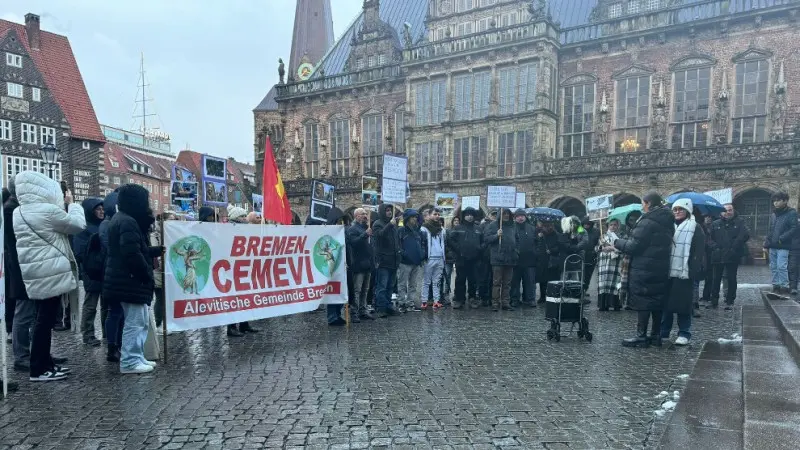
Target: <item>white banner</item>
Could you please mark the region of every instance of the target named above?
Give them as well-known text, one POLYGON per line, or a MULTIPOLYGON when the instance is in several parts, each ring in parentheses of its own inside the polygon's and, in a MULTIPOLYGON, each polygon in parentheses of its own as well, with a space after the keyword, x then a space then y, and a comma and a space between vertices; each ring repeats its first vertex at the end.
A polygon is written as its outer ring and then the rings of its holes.
POLYGON ((165 245, 167 252, 165 279, 168 330, 180 331, 197 329, 312 311, 318 308, 320 304, 343 304, 347 302, 346 261, 344 226, 274 226, 167 221, 165 225, 165 245))
POLYGON ((517 192, 516 195, 516 208, 519 209, 523 209, 525 208, 526 200, 526 193, 522 192, 523 193, 517 192))
POLYGON ((704 194, 708 195, 712 197, 717 200, 720 204, 724 205, 732 202, 732 187, 723 189, 705 192, 704 194))
POLYGON ((513 186, 488 186, 487 191, 487 206, 491 208, 515 208, 517 203, 516 194, 516 188, 513 186))
POLYGON ((470 207, 476 210, 480 210, 480 196, 467 196, 462 198, 460 203, 462 210, 470 207))

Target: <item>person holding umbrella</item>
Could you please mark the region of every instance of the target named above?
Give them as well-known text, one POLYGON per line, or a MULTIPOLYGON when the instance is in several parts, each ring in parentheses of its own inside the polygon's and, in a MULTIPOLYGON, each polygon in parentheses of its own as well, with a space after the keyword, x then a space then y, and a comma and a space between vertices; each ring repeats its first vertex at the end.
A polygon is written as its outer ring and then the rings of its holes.
POLYGON ((546 299, 547 284, 551 281, 560 279, 564 260, 567 255, 567 251, 564 247, 559 233, 555 227, 555 223, 561 220, 565 215, 559 210, 548 208, 531 208, 526 211, 530 220, 537 222, 537 232, 535 242, 536 254, 535 279, 539 286, 540 295, 537 303, 545 303, 546 299))

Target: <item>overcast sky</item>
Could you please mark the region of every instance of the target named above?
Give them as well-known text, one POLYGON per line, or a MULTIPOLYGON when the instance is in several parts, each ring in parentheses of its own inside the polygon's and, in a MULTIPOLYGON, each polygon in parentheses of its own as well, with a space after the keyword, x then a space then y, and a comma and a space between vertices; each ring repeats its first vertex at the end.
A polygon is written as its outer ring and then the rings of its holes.
MULTIPOLYGON (((174 153, 189 145, 192 150, 219 156, 232 156, 241 161, 253 161, 253 109, 277 81, 277 61, 280 56, 288 63, 296 0, 68 0, 1 0, 0 18, 24 24, 24 15, 29 12, 41 15, 41 29, 68 36, 99 120, 103 124, 126 128, 132 127, 139 72, 140 54, 144 54, 150 96, 155 100, 153 106, 159 117, 149 119, 171 135, 174 153)), ((362 0, 332 0, 335 36, 339 36, 361 9, 362 0)))

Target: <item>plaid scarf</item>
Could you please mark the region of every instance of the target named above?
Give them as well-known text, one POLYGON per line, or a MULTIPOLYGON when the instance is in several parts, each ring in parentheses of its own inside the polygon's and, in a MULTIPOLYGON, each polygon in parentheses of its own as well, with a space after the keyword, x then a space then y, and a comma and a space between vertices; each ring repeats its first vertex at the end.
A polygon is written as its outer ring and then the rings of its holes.
POLYGON ((671 255, 670 276, 672 278, 689 279, 689 262, 691 245, 697 224, 693 217, 690 214, 685 221, 675 226, 675 230, 671 255))

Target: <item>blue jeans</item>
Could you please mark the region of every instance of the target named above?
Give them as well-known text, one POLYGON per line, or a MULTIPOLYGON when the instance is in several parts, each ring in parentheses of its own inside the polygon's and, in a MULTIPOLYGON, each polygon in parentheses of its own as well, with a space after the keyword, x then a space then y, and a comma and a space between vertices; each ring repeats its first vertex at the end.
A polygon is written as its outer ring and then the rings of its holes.
POLYGON ((119 302, 109 302, 108 309, 108 313, 105 324, 107 341, 109 346, 114 346, 121 347, 122 341, 122 334, 124 323, 124 310, 119 302))
POLYGON ((124 312, 125 320, 122 338, 121 356, 120 365, 120 369, 132 369, 139 365, 145 364, 144 346, 147 336, 149 324, 148 307, 146 304, 120 303, 124 312))
POLYGON ((391 309, 391 303, 392 285, 395 274, 395 269, 382 268, 378 268, 375 288, 376 302, 376 310, 383 311, 391 309))
POLYGON ((769 249, 769 260, 772 277, 772 285, 789 289, 788 268, 788 264, 789 250, 785 249, 769 249))
MULTIPOLYGON (((679 331, 678 336, 690 339, 691 337, 691 331, 692 314, 677 314, 677 320, 679 331)), ((662 339, 667 339, 671 332, 673 324, 673 317, 675 314, 668 312, 664 312, 662 316, 661 325, 661 335, 662 339)))

